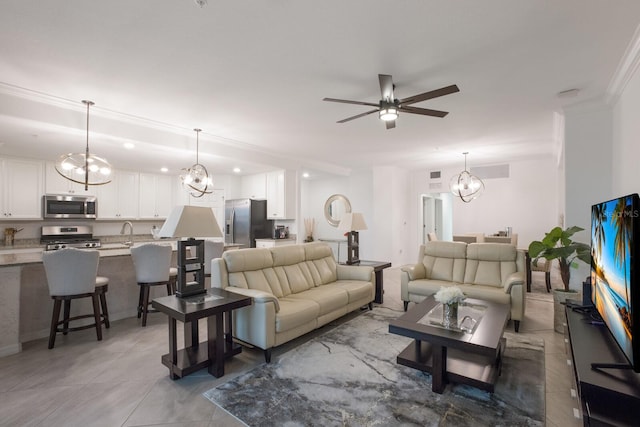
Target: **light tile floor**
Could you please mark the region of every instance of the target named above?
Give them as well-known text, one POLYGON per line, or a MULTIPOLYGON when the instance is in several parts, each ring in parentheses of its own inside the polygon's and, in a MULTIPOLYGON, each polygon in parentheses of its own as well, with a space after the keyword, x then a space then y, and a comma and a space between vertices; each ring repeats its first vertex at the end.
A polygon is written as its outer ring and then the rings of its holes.
MULTIPOLYGON (((147 328, 140 327, 138 319, 132 318, 114 322, 100 343, 95 340, 95 330, 88 330, 57 337, 55 349, 48 350, 46 338, 25 343, 20 354, 0 358, 0 426, 100 426, 111 427, 120 426, 229 427, 243 424, 201 396, 203 392, 244 372, 263 362, 262 350, 246 349, 226 364, 224 377, 216 379, 203 370, 176 381, 169 380, 167 369, 160 362, 160 356, 168 351, 167 319, 162 313, 150 315, 147 328)), ((574 419, 572 409, 578 403, 570 398, 571 373, 566 361, 564 337, 553 331, 553 305, 551 297, 545 292, 542 277, 534 279, 533 293, 527 295, 526 319, 521 324, 521 334, 531 334, 545 339, 546 393, 546 423, 552 427, 568 427, 581 425, 581 420, 574 419)), ((385 306, 402 312, 399 290, 399 268, 384 270, 385 290, 385 306)), ((309 338, 313 334, 274 350, 274 359, 290 348, 309 338)), ((203 323, 201 330, 204 339, 205 328, 203 323)))

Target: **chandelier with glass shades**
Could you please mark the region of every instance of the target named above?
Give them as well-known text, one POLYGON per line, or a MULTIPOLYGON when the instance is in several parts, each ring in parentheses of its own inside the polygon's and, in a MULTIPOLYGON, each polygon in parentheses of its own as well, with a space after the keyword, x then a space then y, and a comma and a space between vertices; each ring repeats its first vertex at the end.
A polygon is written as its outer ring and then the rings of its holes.
POLYGON ((480 196, 484 190, 485 186, 482 180, 468 172, 466 159, 468 152, 464 152, 465 160, 465 170, 451 178, 450 185, 451 192, 456 196, 460 198, 463 202, 468 203, 472 200, 480 196))
POLYGON ((86 105, 87 112, 86 127, 86 147, 84 153, 70 153, 65 155, 61 155, 55 165, 56 171, 64 178, 79 184, 83 184, 86 192, 89 185, 103 185, 111 182, 111 165, 103 158, 91 154, 89 150, 89 107, 95 104, 92 101, 84 100, 81 102, 86 105))
POLYGON ((199 134, 202 130, 197 128, 193 130, 196 132, 197 143, 196 152, 196 163, 190 167, 182 170, 183 172, 180 176, 183 187, 194 197, 201 197, 206 194, 211 194, 213 191, 213 179, 209 174, 205 166, 199 163, 199 134))

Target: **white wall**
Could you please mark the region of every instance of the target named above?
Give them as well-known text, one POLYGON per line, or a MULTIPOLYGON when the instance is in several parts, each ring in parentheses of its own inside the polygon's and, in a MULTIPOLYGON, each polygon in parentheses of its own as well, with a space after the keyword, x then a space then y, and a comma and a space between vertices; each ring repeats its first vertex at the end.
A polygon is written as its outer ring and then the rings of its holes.
POLYGON ((613 151, 612 162, 613 166, 612 175, 612 198, 632 193, 640 193, 640 169, 638 165, 640 158, 640 73, 636 70, 626 86, 613 111, 613 142, 612 147, 613 151))
MULTIPOLYGON (((510 162, 510 178, 485 179, 485 191, 480 197, 466 204, 456 197, 444 199, 451 200, 452 232, 456 234, 475 233, 493 234, 510 226, 514 233, 518 233, 518 246, 525 249, 531 241, 541 239, 547 231, 557 224, 558 212, 557 204, 558 196, 557 191, 558 172, 557 159, 550 155, 549 157, 520 161, 510 162)), ((442 189, 429 190, 428 175, 426 171, 418 171, 411 174, 410 223, 413 231, 409 233, 412 239, 413 250, 408 259, 412 262, 416 259, 422 231, 421 216, 421 198, 423 194, 428 194, 432 191, 443 192, 448 190, 449 178, 463 170, 459 168, 442 168, 442 189)))

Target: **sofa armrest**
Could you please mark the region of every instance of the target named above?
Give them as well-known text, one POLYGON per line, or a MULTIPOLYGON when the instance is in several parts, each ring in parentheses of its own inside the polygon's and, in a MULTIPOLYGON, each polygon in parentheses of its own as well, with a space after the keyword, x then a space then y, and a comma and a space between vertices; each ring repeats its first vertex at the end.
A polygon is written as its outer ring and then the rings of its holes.
POLYGON ((422 279, 426 278, 426 272, 425 268, 423 264, 417 264, 409 266, 403 266, 401 269, 402 271, 407 273, 409 280, 413 280, 422 279))
POLYGON ((233 287, 234 286, 229 286, 224 290, 251 297, 254 304, 260 303, 264 303, 273 302, 275 306, 275 311, 279 312, 280 308, 278 299, 272 294, 264 291, 253 289, 233 287))
POLYGON ((350 265, 346 265, 338 264, 336 272, 338 280, 358 280, 371 282, 372 280, 374 270, 373 267, 368 266, 350 265))
POLYGON ((525 282, 525 276, 524 272, 516 272, 509 275, 504 282, 503 286, 505 293, 512 293, 512 286, 523 286, 525 282))

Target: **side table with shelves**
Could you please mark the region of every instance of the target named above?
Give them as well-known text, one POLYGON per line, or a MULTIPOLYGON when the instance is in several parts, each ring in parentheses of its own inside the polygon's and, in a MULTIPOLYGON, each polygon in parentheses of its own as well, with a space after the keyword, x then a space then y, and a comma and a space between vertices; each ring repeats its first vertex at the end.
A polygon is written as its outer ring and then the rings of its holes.
POLYGON ((154 299, 152 303, 153 308, 168 315, 169 337, 169 353, 162 356, 162 363, 169 368, 170 379, 177 379, 207 367, 210 374, 216 377, 224 376, 224 360, 241 352, 241 346, 232 341, 232 334, 231 311, 252 304, 251 298, 216 288, 211 288, 204 294, 183 298, 179 298, 174 295, 154 299), (207 341, 199 343, 198 319, 207 318, 207 341), (181 321, 184 326, 184 337, 185 347, 179 350, 177 346, 177 321, 181 321))

